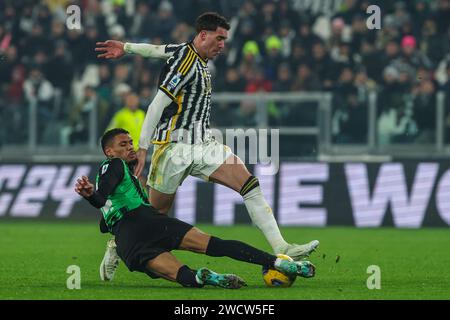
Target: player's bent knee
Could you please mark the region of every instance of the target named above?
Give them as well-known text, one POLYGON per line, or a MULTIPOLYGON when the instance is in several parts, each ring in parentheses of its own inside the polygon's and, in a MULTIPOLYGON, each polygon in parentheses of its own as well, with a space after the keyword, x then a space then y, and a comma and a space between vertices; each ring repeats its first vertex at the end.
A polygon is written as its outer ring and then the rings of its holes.
POLYGON ((180 249, 185 250, 191 251, 199 253, 205 253, 209 243, 211 236, 203 232, 195 227, 194 227, 188 231, 184 237, 180 245, 180 249))

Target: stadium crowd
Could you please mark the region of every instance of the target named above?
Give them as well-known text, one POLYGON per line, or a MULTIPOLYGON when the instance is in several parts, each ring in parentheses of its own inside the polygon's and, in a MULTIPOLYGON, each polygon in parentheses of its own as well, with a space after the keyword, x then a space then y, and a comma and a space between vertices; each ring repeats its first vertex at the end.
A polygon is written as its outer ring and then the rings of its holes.
MULTIPOLYGON (((115 61, 96 59, 95 42, 110 39, 132 42, 147 42, 157 44, 186 42, 194 37, 193 24, 197 15, 205 11, 216 11, 229 18, 232 26, 225 52, 209 64, 214 80, 214 92, 302 92, 325 91, 333 93, 333 117, 332 126, 334 141, 338 143, 367 143, 367 113, 368 91, 378 91, 378 144, 401 142, 433 143, 436 124, 436 94, 439 89, 450 94, 450 0, 378 1, 354 0, 316 1, 200 0, 102 0, 46 0, 42 1, 6 0, 0 2, 0 112, 2 120, 0 143, 26 143, 30 103, 35 103, 38 111, 38 143, 70 145, 87 142, 89 130, 89 114, 94 108, 97 112, 99 136, 109 126, 116 113, 141 109, 145 111, 153 96, 162 62, 129 55, 115 61), (381 30, 372 30, 367 27, 367 5, 378 4, 381 9, 381 30), (68 30, 66 8, 73 3, 81 8, 81 29, 68 30), (317 2, 328 4, 322 8, 317 2)), ((257 105, 243 103, 214 106, 212 118, 212 126, 252 126, 257 124, 257 105)), ((297 111, 303 109, 275 104, 269 107, 270 124, 276 126, 299 126, 314 115, 297 111)), ((450 107, 447 98, 446 129, 450 137, 450 107)), ((142 113, 137 121, 142 122, 142 113)))

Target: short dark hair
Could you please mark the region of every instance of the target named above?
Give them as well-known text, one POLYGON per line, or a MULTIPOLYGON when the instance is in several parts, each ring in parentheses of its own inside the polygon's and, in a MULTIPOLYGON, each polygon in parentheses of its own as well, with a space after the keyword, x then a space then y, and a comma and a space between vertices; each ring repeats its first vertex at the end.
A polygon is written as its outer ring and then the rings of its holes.
POLYGON ((103 152, 106 156, 105 148, 109 146, 115 137, 120 134, 128 134, 130 133, 126 130, 122 128, 114 128, 107 131, 102 135, 101 140, 101 144, 103 152))
POLYGON ((198 33, 199 33, 203 30, 212 31, 216 31, 218 27, 221 27, 227 30, 231 29, 230 28, 230 25, 226 19, 226 18, 222 16, 215 12, 207 12, 202 14, 196 19, 196 23, 195 25, 197 34, 198 33))

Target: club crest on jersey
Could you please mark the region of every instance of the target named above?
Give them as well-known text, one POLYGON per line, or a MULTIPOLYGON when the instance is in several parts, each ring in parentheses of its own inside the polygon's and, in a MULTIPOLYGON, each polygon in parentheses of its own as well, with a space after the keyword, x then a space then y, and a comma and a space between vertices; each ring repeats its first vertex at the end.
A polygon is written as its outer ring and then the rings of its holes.
POLYGON ((167 89, 171 90, 172 89, 176 87, 180 81, 181 79, 181 73, 177 73, 171 80, 168 85, 167 89))

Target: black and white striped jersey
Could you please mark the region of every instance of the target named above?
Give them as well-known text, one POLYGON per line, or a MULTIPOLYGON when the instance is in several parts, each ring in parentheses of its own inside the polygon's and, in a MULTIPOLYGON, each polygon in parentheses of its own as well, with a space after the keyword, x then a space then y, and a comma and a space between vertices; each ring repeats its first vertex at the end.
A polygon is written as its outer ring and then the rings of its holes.
POLYGON ((202 59, 191 42, 178 45, 167 45, 165 49, 166 52, 174 51, 173 55, 168 59, 160 75, 159 82, 159 89, 169 96, 173 101, 164 111, 154 133, 152 143, 158 144, 162 144, 175 141, 193 144, 203 142, 209 135, 210 114, 211 102, 211 75, 208 69, 207 60, 202 59))

